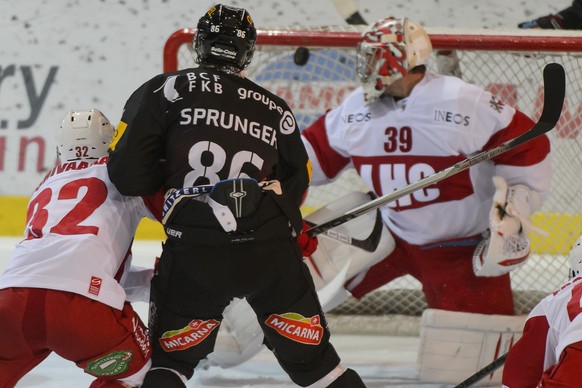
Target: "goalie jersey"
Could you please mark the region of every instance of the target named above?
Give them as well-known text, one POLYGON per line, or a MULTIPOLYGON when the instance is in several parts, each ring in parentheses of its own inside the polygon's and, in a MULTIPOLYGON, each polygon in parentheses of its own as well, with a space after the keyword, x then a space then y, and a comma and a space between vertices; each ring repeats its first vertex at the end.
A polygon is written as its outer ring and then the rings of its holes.
MULTIPOLYGON (((476 153, 495 147, 529 130, 535 124, 526 115, 503 102, 493 94, 458 78, 427 73, 407 97, 399 100, 387 95, 369 105, 365 106, 362 88, 354 90, 341 105, 329 111, 303 132, 303 139, 313 166, 313 185, 331 182, 345 167, 353 166, 371 189, 380 196, 385 195, 453 165, 476 153)), ((550 177, 549 139, 544 135, 432 185, 386 205, 381 209, 384 221, 392 232, 409 243, 419 245, 480 235, 487 229, 494 190, 491 178, 496 175, 504 176, 509 185, 523 184, 545 197, 549 191, 550 177)))

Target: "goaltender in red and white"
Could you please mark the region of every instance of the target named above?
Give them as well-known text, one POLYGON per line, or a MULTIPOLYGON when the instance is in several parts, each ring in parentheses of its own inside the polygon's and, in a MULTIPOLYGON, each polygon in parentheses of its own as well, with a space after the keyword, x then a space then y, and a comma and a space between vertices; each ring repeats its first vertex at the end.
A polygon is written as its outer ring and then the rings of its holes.
POLYGON ((511 349, 508 354, 503 374, 503 387, 508 388, 531 387, 575 387, 580 386, 580 364, 582 360, 582 296, 582 236, 580 236, 574 245, 569 255, 570 271, 569 280, 557 290, 540 301, 529 314, 523 331, 523 335, 511 349))
MULTIPOLYGON (((521 329, 524 318, 515 316, 509 272, 525 263, 530 250, 528 235, 531 228, 530 215, 540 208, 542 199, 547 196, 550 183, 550 146, 548 138, 544 135, 433 185, 381 207, 382 217, 394 241, 392 250, 369 268, 350 269, 345 287, 354 297, 359 298, 401 276, 410 275, 420 281, 429 308, 422 316, 419 370, 421 379, 434 382, 453 383, 461 381, 492 361, 508 349, 521 329), (481 339, 475 342, 466 341, 468 335, 481 339)), ((455 77, 435 74, 428 71, 426 65, 432 49, 429 37, 420 25, 407 19, 386 18, 378 21, 364 33, 357 47, 357 74, 362 84, 337 107, 331 110, 302 132, 304 142, 313 165, 313 184, 328 183, 347 167, 354 167, 362 179, 377 195, 382 196, 450 166, 474 154, 497 146, 528 131, 535 124, 529 117, 482 88, 455 77)), ((311 258, 315 268, 332 265, 339 259, 320 260, 317 253, 311 258)), ((488 383, 500 382, 500 373, 488 383)))
POLYGON ((0 279, 0 387, 14 387, 19 380, 53 352, 74 363, 85 372, 95 377, 90 388, 139 387, 150 365, 151 347, 146 328, 128 301, 149 301, 149 285, 154 269, 131 266, 130 248, 138 225, 142 218, 161 219, 163 193, 149 197, 127 197, 120 195, 109 179, 106 167, 108 147, 115 129, 101 112, 95 109, 88 111, 71 111, 66 114, 56 135, 59 164, 50 171, 32 194, 28 206, 24 239, 16 245, 13 255, 0 279))
MULTIPOLYGON (((338 305, 350 294, 359 298, 401 276, 410 275, 420 281, 428 306, 421 320, 421 342, 418 361, 419 377, 426 381, 452 383, 462 381, 507 351, 520 335, 525 317, 515 315, 509 272, 525 263, 530 251, 528 235, 532 227, 529 216, 539 209, 549 190, 551 171, 549 139, 544 135, 433 185, 383 206, 380 211, 385 226, 375 252, 368 252, 322 235, 318 236, 319 247, 308 260, 318 291, 326 312, 338 305), (329 295, 329 283, 338 284, 344 284, 333 297, 329 295)), ((482 88, 455 77, 430 73, 426 67, 432 48, 429 37, 420 25, 407 19, 386 18, 378 21, 364 32, 357 48, 357 72, 362 85, 353 92, 337 107, 329 111, 301 133, 313 167, 312 185, 329 183, 347 168, 353 167, 376 195, 382 196, 459 162, 478 152, 495 147, 528 131, 535 124, 529 117, 482 88)), ((308 221, 318 223, 332 219, 334 209, 340 209, 336 217, 370 199, 363 195, 351 195, 307 217, 308 221)), ((343 225, 342 233, 350 234, 372 229, 375 218, 373 214, 366 220, 355 219, 343 225)), ((501 373, 499 369, 486 383, 500 385, 501 373)), ((244 315, 238 312, 231 325, 236 339, 237 323, 244 315)), ((217 363, 225 363, 229 355, 216 353, 217 363)), ((242 345, 241 354, 249 349, 242 345)))

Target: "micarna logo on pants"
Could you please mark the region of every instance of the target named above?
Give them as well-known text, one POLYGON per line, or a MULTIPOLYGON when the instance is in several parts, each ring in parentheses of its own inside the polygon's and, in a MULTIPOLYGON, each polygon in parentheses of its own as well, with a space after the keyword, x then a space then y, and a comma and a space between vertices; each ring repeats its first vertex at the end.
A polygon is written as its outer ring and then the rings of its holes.
POLYGON ((213 319, 205 321, 198 319, 194 319, 187 326, 181 329, 165 332, 159 340, 160 344, 165 351, 168 352, 184 350, 200 343, 209 336, 212 331, 219 327, 220 323, 219 321, 213 319))
POLYGON ((296 342, 297 342, 309 345, 318 345, 321 341, 323 334, 323 329, 319 315, 308 318, 296 313, 287 313, 283 314, 272 314, 265 322, 266 325, 272 328, 281 335, 296 342))

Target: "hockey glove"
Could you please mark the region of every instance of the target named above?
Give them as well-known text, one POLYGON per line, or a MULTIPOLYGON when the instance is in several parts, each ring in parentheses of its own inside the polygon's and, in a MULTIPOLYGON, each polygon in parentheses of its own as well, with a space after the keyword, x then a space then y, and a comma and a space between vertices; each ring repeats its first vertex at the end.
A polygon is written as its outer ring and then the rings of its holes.
POLYGON ((523 265, 528 257, 530 250, 530 243, 528 237, 529 232, 534 229, 539 232, 546 233, 532 226, 529 216, 541 207, 539 195, 524 185, 517 185, 509 187, 503 177, 495 176, 493 180, 496 189, 489 218, 490 227, 488 235, 477 247, 473 256, 473 263, 474 271, 477 276, 500 276, 523 265))
POLYGON ((551 15, 544 16, 537 19, 525 22, 518 24, 519 29, 564 29, 564 22, 563 17, 559 14, 549 14, 551 15))
POLYGON ((575 30, 582 29, 582 18, 578 11, 579 5, 574 3, 573 5, 556 13, 541 17, 537 19, 519 24, 518 27, 524 29, 538 28, 539 29, 558 29, 575 30))
POLYGON ((297 243, 301 250, 303 257, 308 257, 312 255, 316 250, 318 245, 318 241, 317 237, 312 237, 308 236, 306 232, 311 226, 305 221, 303 221, 303 227, 301 232, 297 239, 297 243))

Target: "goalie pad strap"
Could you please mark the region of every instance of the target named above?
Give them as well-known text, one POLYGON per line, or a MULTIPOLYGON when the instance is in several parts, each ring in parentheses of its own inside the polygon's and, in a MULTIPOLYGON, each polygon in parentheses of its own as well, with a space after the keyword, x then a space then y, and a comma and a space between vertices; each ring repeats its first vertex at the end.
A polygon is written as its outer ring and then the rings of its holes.
MULTIPOLYGON (((512 316, 480 314, 448 311, 433 309, 428 309, 423 312, 421 320, 420 341, 418 360, 419 378, 424 381, 456 384, 464 380, 506 353, 509 349, 521 336, 526 316, 512 316)), ((501 386, 502 367, 481 381, 480 386, 501 386)))

